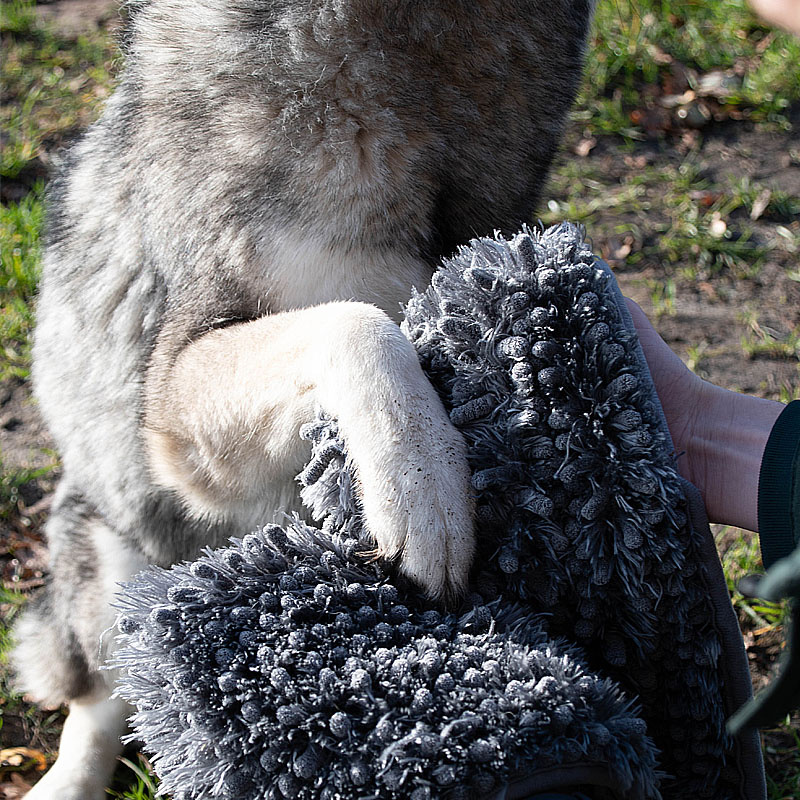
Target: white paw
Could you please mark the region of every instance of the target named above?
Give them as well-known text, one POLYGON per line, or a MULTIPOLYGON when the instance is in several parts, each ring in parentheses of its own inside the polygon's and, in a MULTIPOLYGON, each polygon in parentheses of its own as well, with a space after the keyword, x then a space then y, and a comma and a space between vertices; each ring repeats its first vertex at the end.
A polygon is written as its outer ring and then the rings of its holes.
POLYGON ((27 800, 107 800, 107 795, 103 784, 90 774, 83 774, 58 759, 53 766, 33 787, 25 796, 27 800))
POLYGON ((378 555, 397 562, 401 572, 421 586, 430 597, 447 599, 459 596, 465 589, 475 549, 470 475, 463 438, 452 426, 438 402, 432 409, 427 402, 411 411, 384 449, 358 467, 366 527, 376 542, 378 555))
POLYGON ((62 732, 59 748, 59 755, 55 763, 26 796, 30 800, 108 800, 105 788, 111 781, 117 762, 117 756, 122 750, 120 739, 126 729, 126 719, 130 709, 124 701, 110 698, 101 689, 95 696, 73 701, 62 732))
POLYGON ((415 349, 401 331, 383 312, 362 303, 342 303, 324 307, 330 317, 328 346, 316 349, 317 402, 335 417, 357 471, 366 527, 375 541, 379 555, 397 562, 401 572, 419 584, 433 598, 457 597, 465 589, 474 551, 473 504, 464 439, 451 423, 441 401, 422 371, 415 349))

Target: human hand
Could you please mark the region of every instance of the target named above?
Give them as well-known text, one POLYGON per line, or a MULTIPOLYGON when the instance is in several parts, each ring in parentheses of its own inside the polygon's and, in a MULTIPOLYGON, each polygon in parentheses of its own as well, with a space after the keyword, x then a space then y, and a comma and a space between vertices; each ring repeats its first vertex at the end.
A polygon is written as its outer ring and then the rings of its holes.
POLYGON ((758 530, 757 515, 758 482, 761 459, 771 428, 784 406, 779 403, 730 391, 703 380, 689 370, 658 334, 640 307, 632 300, 627 302, 663 409, 678 458, 677 466, 681 474, 695 485, 702 494, 710 521, 734 525, 754 531, 758 530))
POLYGON ((769 22, 796 34, 800 34, 800 0, 750 0, 751 5, 756 13, 769 22))

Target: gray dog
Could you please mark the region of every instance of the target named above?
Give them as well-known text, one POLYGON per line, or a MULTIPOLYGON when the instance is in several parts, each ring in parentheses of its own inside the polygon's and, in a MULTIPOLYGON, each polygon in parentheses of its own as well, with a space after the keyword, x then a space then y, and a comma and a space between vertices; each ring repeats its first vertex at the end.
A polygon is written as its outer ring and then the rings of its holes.
POLYGON ((34 350, 34 390, 62 455, 64 471, 47 531, 51 558, 51 582, 17 627, 16 663, 23 688, 44 704, 70 703, 58 762, 28 796, 37 800, 96 800, 110 778, 128 707, 110 697, 108 674, 97 671, 106 655, 116 585, 150 563, 169 565, 252 529, 296 505, 295 477, 309 453, 297 430, 321 406, 337 417, 358 471, 360 497, 376 550, 434 598, 458 595, 474 554, 469 479, 464 447, 395 322, 412 286, 424 289, 439 258, 473 237, 529 222, 578 84, 593 0, 155 0, 131 3, 124 74, 101 119, 71 151, 50 195, 49 228, 34 350))

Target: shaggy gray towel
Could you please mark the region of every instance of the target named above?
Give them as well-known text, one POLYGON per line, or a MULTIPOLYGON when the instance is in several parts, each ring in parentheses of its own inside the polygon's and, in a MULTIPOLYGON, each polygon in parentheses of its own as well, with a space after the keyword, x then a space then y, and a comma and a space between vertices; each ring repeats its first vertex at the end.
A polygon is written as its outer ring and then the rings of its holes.
POLYGON ((119 694, 135 704, 134 734, 152 754, 164 789, 178 800, 282 798, 522 798, 535 791, 589 785, 597 798, 763 798, 763 768, 756 736, 733 740, 725 733, 725 718, 750 696, 747 663, 698 493, 677 475, 672 445, 630 318, 612 275, 587 247, 580 229, 567 225, 474 241, 441 267, 425 294, 413 294, 403 327, 467 443, 477 503, 479 547, 471 594, 458 614, 432 609, 407 585, 358 555, 370 546, 362 535, 353 471, 334 421, 323 415, 302 432, 313 444, 313 458, 300 477, 303 496, 319 527, 294 519, 282 527, 272 525, 188 564, 146 571, 127 586, 120 600, 119 694))

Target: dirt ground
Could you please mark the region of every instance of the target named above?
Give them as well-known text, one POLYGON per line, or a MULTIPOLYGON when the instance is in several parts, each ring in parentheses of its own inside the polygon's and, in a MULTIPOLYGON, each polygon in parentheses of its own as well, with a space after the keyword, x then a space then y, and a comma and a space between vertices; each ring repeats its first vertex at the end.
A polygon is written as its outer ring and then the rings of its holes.
MULTIPOLYGON (((587 229, 596 251, 610 262, 624 291, 650 313, 663 338, 703 377, 728 388, 775 399, 800 396, 799 350, 774 352, 765 347, 749 356, 742 344, 747 340, 790 342, 800 331, 800 254, 779 248, 768 252, 756 274, 739 274, 729 271, 705 275, 681 275, 673 265, 634 256, 646 250, 660 233, 656 219, 651 226, 640 214, 601 210, 587 229), (654 305, 657 289, 671 281, 675 287, 667 311, 654 305)), ((580 159, 591 165, 593 178, 611 193, 647 167, 682 164, 689 151, 696 167, 712 186, 724 183, 725 177, 744 178, 800 198, 800 104, 791 109, 792 130, 764 130, 742 120, 710 125, 688 143, 684 135, 625 144, 613 138, 599 138, 586 155, 576 155, 583 135, 578 125, 569 130, 561 160, 580 159)), ((16 511, 9 519, 0 519, 0 574, 5 585, 28 591, 42 585, 47 564, 42 529, 58 470, 20 487, 16 511)), ((41 467, 54 463, 53 445, 39 417, 27 383, 9 382, 0 386, 0 447, 6 467, 41 467)), ((40 13, 72 34, 90 25, 113 23, 116 13, 106 0, 62 0, 40 6, 40 13)), ((763 685, 774 666, 781 642, 749 639, 755 685, 763 685)), ((800 235, 800 220, 763 217, 747 221, 757 242, 768 246, 781 226, 800 235)), ((7 718, 3 741, 19 743, 22 735, 44 750, 54 746, 48 737, 38 740, 34 722, 20 720, 15 731, 7 718)))
MULTIPOLYGON (((797 358, 775 357, 763 353, 755 358, 745 358, 742 349, 742 338, 752 333, 743 317, 744 310, 756 312, 759 322, 776 339, 788 338, 800 322, 800 283, 794 273, 800 266, 800 257, 775 252, 767 258, 756 276, 746 278, 734 275, 723 275, 705 280, 677 280, 674 314, 665 314, 655 320, 656 327, 672 348, 686 358, 689 347, 698 347, 702 353, 698 371, 703 377, 727 388, 777 399, 780 387, 800 388, 797 358)), ((748 123, 730 122, 705 131, 696 155, 698 168, 711 185, 723 183, 726 177, 748 177, 773 189, 800 196, 800 166, 789 153, 800 151, 800 110, 798 106, 792 114, 792 132, 767 132, 748 123)), ((609 141, 596 148, 601 152, 591 154, 611 185, 641 160, 675 162, 685 157, 675 142, 637 144, 633 154, 620 155, 619 148, 609 141)), ((664 281, 675 275, 666 264, 648 264, 632 269, 622 262, 613 263, 622 290, 651 312, 651 300, 645 288, 649 280, 664 281)), ((756 240, 767 242, 774 236, 775 220, 759 219, 749 222, 756 240)), ((798 227, 797 219, 788 223, 798 227)))

